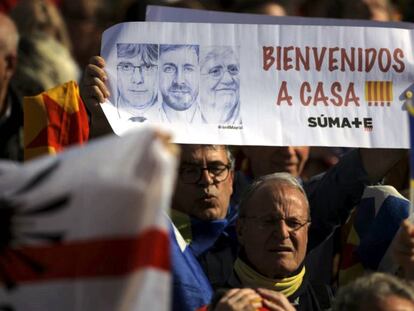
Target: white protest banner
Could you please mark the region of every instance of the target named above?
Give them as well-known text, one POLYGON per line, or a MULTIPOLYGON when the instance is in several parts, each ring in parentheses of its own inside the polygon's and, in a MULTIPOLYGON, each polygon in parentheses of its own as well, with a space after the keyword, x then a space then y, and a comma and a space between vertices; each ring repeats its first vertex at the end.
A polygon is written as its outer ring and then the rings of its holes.
POLYGON ((69 149, 55 157, 45 157, 20 166, 9 167, 7 162, 0 161, 0 310, 23 311, 58 310, 62 311, 85 310, 130 311, 135 310, 170 310, 171 300, 171 287, 169 229, 169 221, 165 214, 169 208, 176 168, 176 160, 152 130, 142 130, 120 138, 114 136, 92 142, 86 146, 69 149))
POLYGON ((120 135, 134 127, 155 123, 172 131, 176 143, 206 143, 248 145, 313 145, 361 147, 408 147, 408 125, 404 107, 406 91, 413 89, 414 76, 413 31, 404 29, 362 27, 289 25, 195 24, 146 22, 118 24, 103 33, 102 54, 105 59, 111 96, 103 109, 114 131, 120 135))

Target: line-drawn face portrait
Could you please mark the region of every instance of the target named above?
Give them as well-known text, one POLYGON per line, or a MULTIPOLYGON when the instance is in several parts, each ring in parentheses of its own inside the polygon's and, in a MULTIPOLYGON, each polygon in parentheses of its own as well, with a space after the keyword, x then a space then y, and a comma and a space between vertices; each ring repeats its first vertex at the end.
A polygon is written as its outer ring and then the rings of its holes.
POLYGON ((160 45, 160 89, 163 100, 166 105, 175 110, 181 111, 189 109, 197 99, 199 91, 199 47, 196 45, 160 45))
POLYGON ((118 61, 117 65, 118 91, 118 106, 134 114, 134 110, 142 110, 152 105, 157 100, 158 86, 158 45, 152 44, 117 44, 117 53, 118 61))
POLYGON ((228 123, 233 121, 238 118, 239 110, 239 104, 240 68, 239 59, 234 47, 225 46, 223 47, 208 47, 201 51, 200 71, 201 83, 200 96, 201 108, 204 119, 209 123, 228 123))

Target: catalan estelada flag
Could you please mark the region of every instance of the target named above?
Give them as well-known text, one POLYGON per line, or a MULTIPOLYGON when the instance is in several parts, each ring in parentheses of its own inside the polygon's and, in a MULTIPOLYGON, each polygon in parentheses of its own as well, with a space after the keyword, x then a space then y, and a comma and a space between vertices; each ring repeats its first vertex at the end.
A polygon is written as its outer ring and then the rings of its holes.
POLYGON ((76 82, 72 81, 46 91, 36 96, 28 97, 24 97, 24 151, 25 161, 44 154, 55 154, 61 151, 66 147, 73 144, 82 144, 88 140, 89 132, 88 116, 83 102, 79 94, 79 89, 76 82))
POLYGON ((364 272, 369 271, 395 272, 393 265, 390 265, 391 249, 391 244, 399 228, 402 221, 407 218, 409 214, 410 204, 396 189, 391 186, 367 186, 359 204, 355 209, 351 218, 348 224, 348 232, 343 232, 343 236, 346 240, 342 246, 341 263, 339 273, 339 286, 344 285, 363 275, 364 272))
POLYGON ((390 106, 393 99, 393 86, 392 81, 365 81, 365 99, 369 106, 390 106))

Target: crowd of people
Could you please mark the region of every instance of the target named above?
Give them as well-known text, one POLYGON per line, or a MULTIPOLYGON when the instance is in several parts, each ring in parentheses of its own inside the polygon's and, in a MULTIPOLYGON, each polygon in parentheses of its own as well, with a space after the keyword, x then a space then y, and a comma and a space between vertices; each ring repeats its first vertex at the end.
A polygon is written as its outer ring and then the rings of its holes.
MULTIPOLYGON (((199 268, 196 275, 182 274, 184 262, 172 251, 173 297, 173 310, 389 310, 414 310, 414 225, 407 219, 410 211, 407 195, 409 176, 407 151, 394 149, 360 149, 296 146, 275 147, 257 146, 191 145, 182 145, 176 185, 171 204, 171 235, 172 245, 183 237, 189 248, 191 257, 199 268), (370 190, 376 198, 392 196, 393 200, 384 199, 381 207, 373 207, 374 199, 368 204, 360 204, 370 190), (358 236, 361 244, 348 248, 352 234, 358 236), (359 263, 359 273, 348 274, 350 264, 359 263), (375 230, 382 230, 383 240, 376 240, 375 230), (383 266, 386 257, 392 261, 392 265, 383 266), (389 208, 391 217, 382 216, 389 208)), ((103 29, 117 22, 145 20, 145 4, 172 5, 179 7, 261 14, 315 17, 370 19, 380 21, 414 21, 414 1, 362 0, 317 0, 273 1, 227 0, 203 1, 16 0, 0 2, 0 159, 22 162, 24 145, 22 97, 35 95, 71 80, 79 81, 82 99, 89 113, 90 139, 113 134, 99 105, 110 95, 106 82, 105 61, 99 54, 99 42, 103 29)), ((117 101, 119 117, 135 122, 143 122, 161 115, 165 122, 179 122, 183 115, 175 112, 185 110, 186 123, 198 118, 207 122, 242 123, 238 114, 239 84, 236 50, 215 47, 202 52, 194 45, 117 44, 119 79, 117 101), (197 88, 184 89, 176 80, 183 79, 191 86, 192 64, 169 61, 182 51, 201 60, 200 95, 197 88), (226 85, 226 94, 219 102, 224 107, 201 111, 192 103, 199 97, 208 101, 219 84, 226 85), (225 66, 218 68, 214 62, 217 55, 227 60, 225 66), (152 114, 159 93, 163 104, 152 114), (143 88, 129 91, 133 84, 143 88), (153 86, 159 84, 159 91, 153 86)))

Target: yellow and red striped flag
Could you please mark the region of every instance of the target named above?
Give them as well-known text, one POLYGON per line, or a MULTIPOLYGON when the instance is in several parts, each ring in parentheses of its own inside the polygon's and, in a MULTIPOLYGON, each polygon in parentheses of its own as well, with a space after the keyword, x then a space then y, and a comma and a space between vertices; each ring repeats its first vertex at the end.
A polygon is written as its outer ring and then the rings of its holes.
POLYGON ((365 81, 365 99, 369 106, 390 106, 393 100, 393 86, 392 81, 365 81))
POLYGON ((89 132, 88 116, 83 102, 79 94, 79 89, 75 81, 69 82, 44 92, 36 96, 28 97, 24 97, 24 153, 25 161, 44 154, 55 154, 61 151, 66 147, 73 144, 83 144, 88 140, 89 132))

